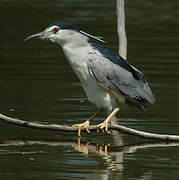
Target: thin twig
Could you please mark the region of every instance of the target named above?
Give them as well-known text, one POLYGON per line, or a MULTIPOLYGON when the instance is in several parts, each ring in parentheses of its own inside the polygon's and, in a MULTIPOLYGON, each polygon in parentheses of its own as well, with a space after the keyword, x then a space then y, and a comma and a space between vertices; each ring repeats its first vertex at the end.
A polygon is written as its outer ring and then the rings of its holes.
MULTIPOLYGON (((4 121, 5 122, 20 126, 24 126, 25 127, 38 129, 45 130, 61 131, 72 132, 77 132, 78 130, 78 128, 64 125, 50 124, 43 124, 35 122, 21 120, 19 119, 9 117, 2 114, 0 114, 0 119, 4 121)), ((150 133, 142 131, 140 131, 130 128, 112 123, 109 127, 109 129, 119 131, 117 132, 125 133, 139 137, 150 139, 158 140, 175 141, 179 141, 179 135, 172 135, 162 134, 150 133)), ((97 129, 96 125, 90 125, 89 128, 89 130, 97 130, 97 129)))

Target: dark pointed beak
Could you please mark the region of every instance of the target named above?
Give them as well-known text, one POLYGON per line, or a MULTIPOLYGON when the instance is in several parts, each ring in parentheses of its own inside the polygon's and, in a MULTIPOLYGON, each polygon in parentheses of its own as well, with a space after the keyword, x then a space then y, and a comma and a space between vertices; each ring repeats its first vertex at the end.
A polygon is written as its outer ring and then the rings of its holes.
POLYGON ((37 33, 28 37, 25 39, 23 40, 26 41, 38 38, 39 39, 44 39, 45 37, 45 35, 44 30, 43 32, 37 33))

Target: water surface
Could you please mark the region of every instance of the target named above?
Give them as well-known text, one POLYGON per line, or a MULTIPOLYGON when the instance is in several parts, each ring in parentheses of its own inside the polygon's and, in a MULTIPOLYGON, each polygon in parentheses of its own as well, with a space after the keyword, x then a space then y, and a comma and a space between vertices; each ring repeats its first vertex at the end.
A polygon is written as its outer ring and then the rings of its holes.
MULTIPOLYGON (((30 120, 71 125, 86 120, 95 112, 96 108, 88 102, 80 84, 66 60, 60 47, 54 44, 40 41, 30 41, 24 44, 23 39, 32 34, 41 31, 51 23, 60 20, 70 22, 78 26, 83 30, 95 35, 102 36, 107 42, 106 47, 118 52, 118 40, 116 26, 116 5, 114 1, 101 0, 97 1, 67 0, 57 0, 53 1, 41 0, 1 0, 0 5, 1 36, 0 61, 0 91, 0 112, 15 117, 30 120)), ((42 131, 18 127, 0 122, 0 177, 5 180, 10 179, 92 179, 179 179, 179 151, 178 144, 172 144, 158 143, 122 134, 123 148, 113 136, 100 135, 96 133, 84 134, 79 144, 75 133, 63 133, 42 131)), ((118 115, 118 119, 121 124, 141 130, 152 132, 172 134, 179 134, 179 113, 178 109, 179 105, 179 55, 178 46, 179 38, 178 33, 179 25, 178 21, 179 15, 178 11, 179 3, 166 1, 140 1, 136 2, 126 1, 126 26, 128 41, 128 60, 143 72, 147 77, 156 99, 155 105, 150 106, 146 112, 137 111, 125 106, 118 115)), ((91 122, 95 124, 101 122, 104 118, 103 114, 91 122)))

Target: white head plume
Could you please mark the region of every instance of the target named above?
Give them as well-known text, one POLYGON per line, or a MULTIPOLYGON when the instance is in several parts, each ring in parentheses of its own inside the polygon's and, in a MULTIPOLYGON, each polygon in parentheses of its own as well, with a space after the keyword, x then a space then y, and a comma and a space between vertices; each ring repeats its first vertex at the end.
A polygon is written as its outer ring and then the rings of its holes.
POLYGON ((101 42, 105 43, 105 41, 101 39, 103 38, 101 37, 97 37, 89 34, 85 32, 80 30, 80 34, 81 33, 87 36, 97 40, 101 42))

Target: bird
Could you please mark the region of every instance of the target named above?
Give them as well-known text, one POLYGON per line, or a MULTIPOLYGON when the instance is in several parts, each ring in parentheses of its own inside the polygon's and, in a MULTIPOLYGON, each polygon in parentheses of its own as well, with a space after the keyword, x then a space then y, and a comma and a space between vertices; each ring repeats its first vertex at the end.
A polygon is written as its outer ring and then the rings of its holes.
POLYGON ((116 117, 116 113, 120 110, 122 106, 127 105, 134 107, 145 111, 147 104, 154 104, 155 98, 143 73, 141 72, 135 67, 125 59, 113 51, 100 44, 106 42, 100 37, 94 36, 83 31, 74 25, 67 22, 62 21, 58 21, 51 24, 41 32, 31 35, 23 40, 26 41, 36 39, 44 40, 56 43, 61 46, 68 62, 79 79, 89 101, 97 107, 97 112, 92 115, 89 119, 82 123, 72 125, 78 128, 78 136, 81 137, 81 130, 85 128, 88 133, 90 133, 89 128, 90 121, 96 117, 100 113, 105 110, 108 117, 101 123, 97 125, 97 130, 108 134, 112 134, 109 130, 109 125, 114 118, 116 117), (93 42, 89 42, 90 38, 94 39, 100 42, 99 44, 93 42))

